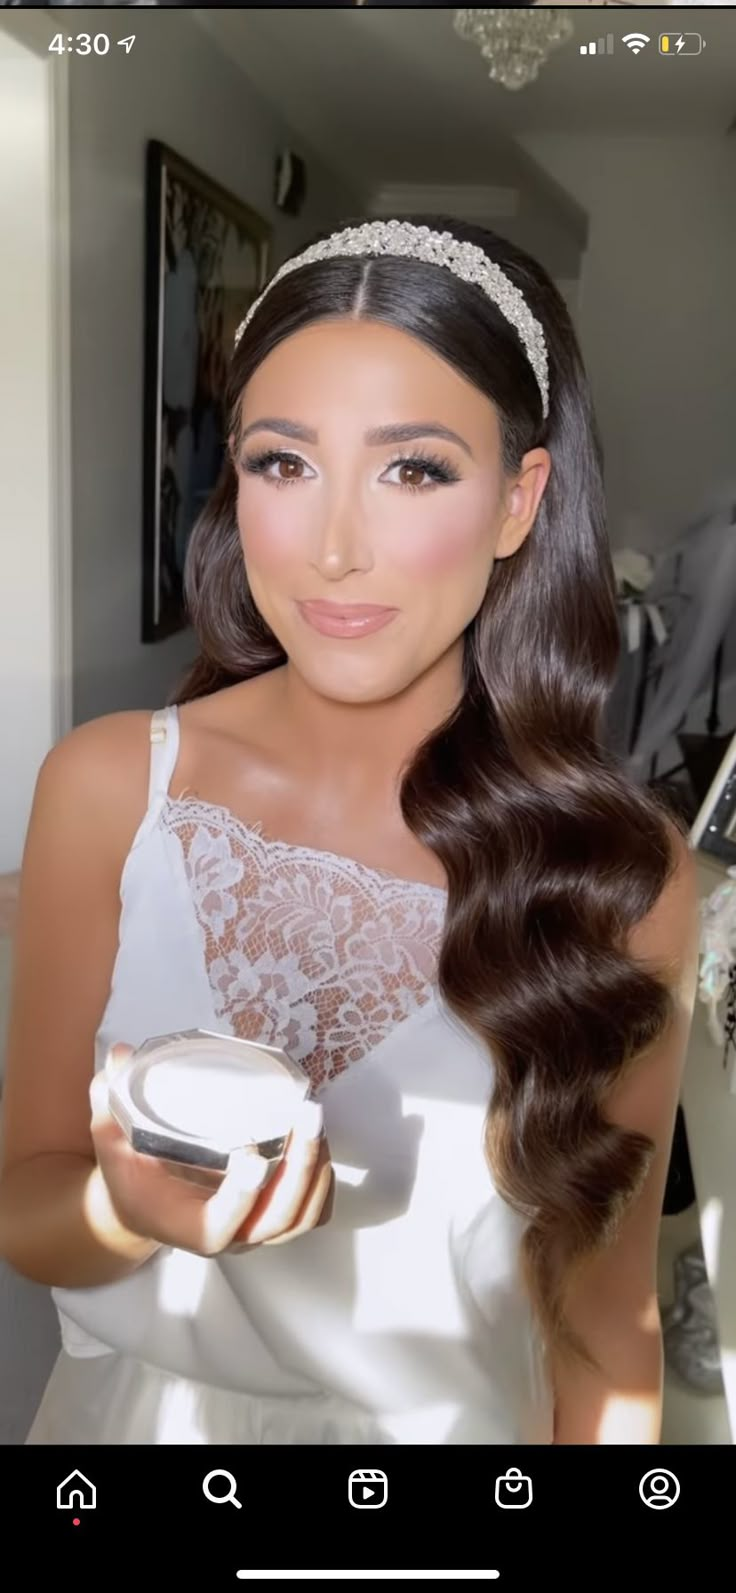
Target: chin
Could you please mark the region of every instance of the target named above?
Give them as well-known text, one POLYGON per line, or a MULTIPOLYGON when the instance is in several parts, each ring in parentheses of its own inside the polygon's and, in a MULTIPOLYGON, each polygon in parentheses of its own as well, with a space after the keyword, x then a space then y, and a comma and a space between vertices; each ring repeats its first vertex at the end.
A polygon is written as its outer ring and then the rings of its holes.
POLYGON ((317 665, 316 661, 300 659, 292 654, 289 661, 311 689, 326 699, 345 704, 373 704, 389 700, 401 693, 411 682, 410 677, 405 678, 395 668, 382 670, 375 665, 371 667, 356 658, 352 666, 341 658, 337 658, 327 667, 317 665))

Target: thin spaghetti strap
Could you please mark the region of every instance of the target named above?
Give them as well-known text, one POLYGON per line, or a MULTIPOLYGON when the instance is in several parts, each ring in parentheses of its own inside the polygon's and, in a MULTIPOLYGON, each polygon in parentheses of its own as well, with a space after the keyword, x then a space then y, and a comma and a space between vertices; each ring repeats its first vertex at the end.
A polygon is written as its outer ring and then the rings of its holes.
POLYGON ((151 720, 150 733, 151 747, 148 804, 149 810, 166 796, 177 760, 179 748, 179 721, 176 706, 168 706, 154 712, 151 720))

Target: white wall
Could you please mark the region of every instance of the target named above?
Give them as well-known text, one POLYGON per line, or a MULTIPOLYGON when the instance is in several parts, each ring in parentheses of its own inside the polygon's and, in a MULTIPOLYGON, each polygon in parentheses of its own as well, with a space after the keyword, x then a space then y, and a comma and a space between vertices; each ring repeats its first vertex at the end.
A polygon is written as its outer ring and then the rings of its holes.
POLYGON ((51 597, 50 444, 52 418, 49 357, 51 345, 50 240, 48 69, 45 64, 8 34, 0 30, 0 149, 13 155, 0 161, 0 214, 2 218, 2 247, 0 251, 0 345, 1 351, 0 452, 2 479, 2 515, 0 519, 0 830, 0 873, 15 871, 19 866, 29 807, 38 767, 53 741, 55 725, 51 597))
POLYGON ((297 150, 307 159, 309 191, 303 214, 295 221, 279 214, 272 205, 273 169, 278 148, 294 141, 279 111, 265 103, 191 18, 179 12, 176 19, 149 17, 129 57, 123 52, 97 60, 72 59, 70 80, 72 247, 72 386, 74 557, 74 718, 76 723, 116 709, 159 706, 196 650, 190 630, 151 646, 140 643, 142 466, 144 207, 145 142, 158 138, 235 193, 274 224, 274 264, 313 231, 361 208, 361 200, 297 142, 297 150))
POLYGON ((736 479, 736 317, 733 312, 736 275, 736 139, 615 136, 526 136, 521 140, 526 150, 585 206, 591 222, 576 316, 604 438, 611 539, 614 546, 633 545, 655 551, 676 539, 722 481, 736 479))

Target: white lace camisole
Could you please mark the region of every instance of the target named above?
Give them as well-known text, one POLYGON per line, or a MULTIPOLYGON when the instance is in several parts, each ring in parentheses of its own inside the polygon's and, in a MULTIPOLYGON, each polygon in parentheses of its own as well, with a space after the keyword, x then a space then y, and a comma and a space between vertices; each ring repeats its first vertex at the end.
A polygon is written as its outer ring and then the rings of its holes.
MULTIPOLYGON (((291 1243, 208 1259, 166 1248, 124 1280, 96 1288, 54 1291, 66 1359, 110 1356, 107 1400, 120 1364, 119 1408, 128 1407, 126 1390, 148 1375, 159 1403, 195 1390, 199 1441, 253 1441, 253 1411, 281 1411, 289 1441, 322 1441, 318 1413, 330 1411, 332 1443, 372 1436, 384 1443, 548 1443, 552 1437, 552 1405, 541 1343, 519 1275, 519 1245, 524 1224, 494 1190, 482 1144, 493 1075, 488 1050, 444 1006, 433 982, 446 904, 445 893, 330 854, 269 839, 222 807, 168 792, 180 745, 178 711, 171 706, 152 715, 149 804, 122 871, 119 942, 109 999, 95 1040, 96 1069, 116 1040, 136 1045, 166 1031, 202 1028, 282 1046, 308 1073, 322 1108, 337 1180, 330 1222, 291 1243)), ((126 1441, 124 1414, 109 1441, 126 1441)))

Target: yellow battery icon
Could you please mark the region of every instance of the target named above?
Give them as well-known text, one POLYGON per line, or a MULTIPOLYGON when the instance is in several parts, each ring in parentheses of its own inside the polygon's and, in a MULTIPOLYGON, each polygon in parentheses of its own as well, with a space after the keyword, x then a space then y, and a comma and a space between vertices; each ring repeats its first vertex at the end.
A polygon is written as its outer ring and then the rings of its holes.
POLYGON ((664 33, 659 36, 659 53, 675 55, 699 55, 705 46, 705 42, 699 34, 692 32, 673 33, 664 33))

